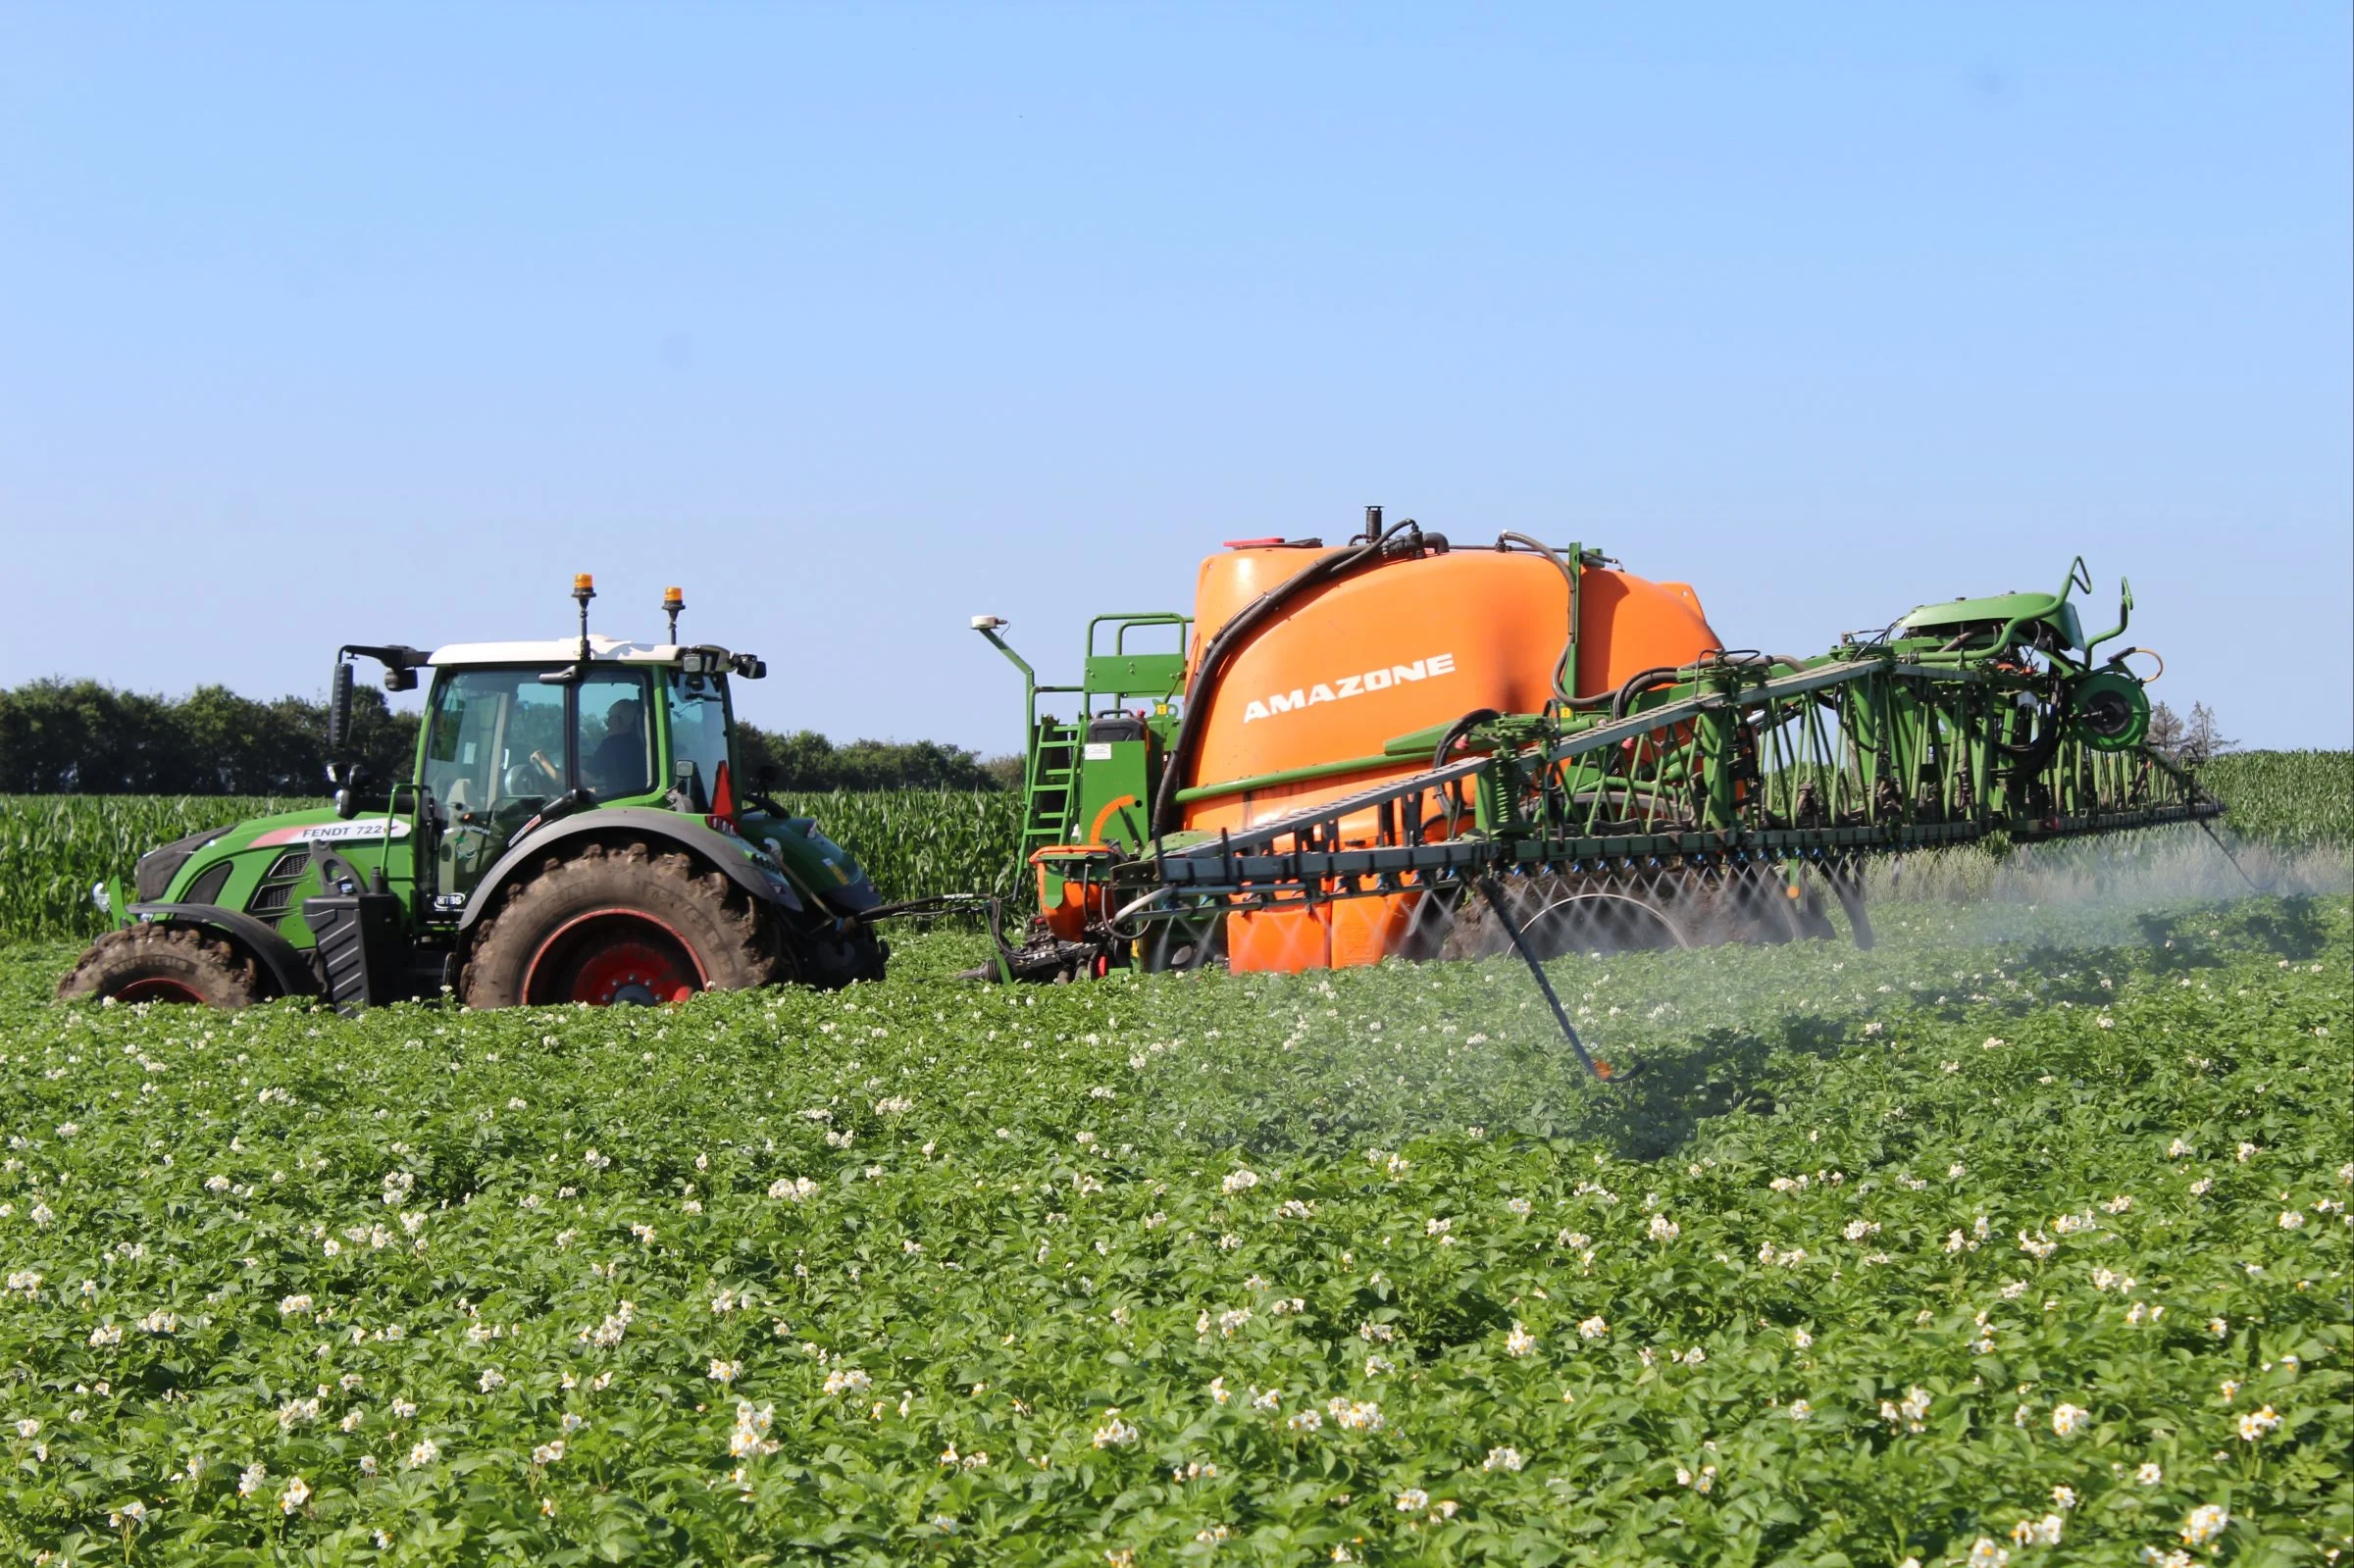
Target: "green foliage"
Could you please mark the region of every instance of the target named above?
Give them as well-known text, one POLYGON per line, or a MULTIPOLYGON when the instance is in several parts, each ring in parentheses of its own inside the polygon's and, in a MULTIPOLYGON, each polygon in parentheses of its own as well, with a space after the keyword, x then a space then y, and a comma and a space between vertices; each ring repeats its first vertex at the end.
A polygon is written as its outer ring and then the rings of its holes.
MULTIPOLYGON (((95 682, 51 680, 0 690, 0 793, 82 793, 284 794, 318 789, 324 781, 326 713, 324 702, 288 696, 265 703, 206 685, 179 700, 119 690, 95 682)), ((418 717, 390 711, 381 691, 363 685, 354 692, 354 749, 370 778, 409 777, 415 757, 418 717)))
MULTIPOLYGON (((27 795, 0 799, 0 940, 99 933, 106 924, 90 902, 91 885, 117 876, 128 883, 132 865, 143 851, 184 835, 269 813, 325 804, 322 800, 189 796, 110 796, 27 795)), ((857 856, 887 900, 946 891, 980 890, 1019 897, 1020 796, 1002 792, 843 792, 781 794, 777 801, 791 812, 815 817, 823 831, 857 856)))
POLYGON ((901 979, 845 992, 715 993, 674 1010, 466 1012, 404 1004, 350 1022, 285 1003, 238 1015, 46 1003, 64 949, 18 950, 0 985, 0 1087, 12 1144, 0 1176, 0 1540, 67 1561, 1104 1563, 1958 1562, 1983 1539, 2020 1564, 2127 1561, 2175 1548, 2195 1508, 2230 1515, 2198 1561, 2299 1562, 2347 1545, 2350 1138, 2342 1115, 2354 914, 2337 898, 2091 919, 2049 912, 2033 945, 1985 942, 1961 912, 1894 906, 1870 953, 1828 944, 1562 960, 1553 975, 1598 1049, 1637 1072, 1601 1090, 1572 1071, 1523 972, 1504 963, 1391 967, 1305 977, 1158 976, 1019 991, 944 984, 969 939, 915 938, 901 979), (2014 1527, 2060 1531, 2061 1546, 2012 1545, 2014 1527))
POLYGON ((974 792, 1006 788, 1000 768, 970 750, 934 741, 891 742, 863 738, 839 746, 817 732, 770 733, 740 721, 737 727, 739 759, 748 781, 771 780, 769 787, 779 791, 899 790, 974 792))
MULTIPOLYGON (((200 687, 182 699, 124 691, 93 681, 46 680, 0 691, 0 793, 117 793, 279 794, 316 789, 325 776, 325 701, 288 696, 263 703, 216 686, 200 687)), ((767 773, 776 790, 993 790, 1019 786, 1019 759, 982 759, 972 750, 933 741, 894 742, 863 738, 839 746, 817 732, 772 733, 739 721, 739 750, 748 785, 767 773)), ((410 778, 416 754, 419 715, 391 712, 382 691, 361 683, 354 691, 354 747, 369 779, 410 778)))
POLYGON ((96 934, 108 924, 91 903, 91 886, 118 876, 128 889, 137 857, 154 846, 196 832, 325 801, 214 795, 0 795, 0 939, 96 934))
POLYGON ((1022 799, 1018 793, 911 790, 883 791, 844 790, 781 794, 775 798, 794 814, 814 817, 825 835, 851 850, 887 901, 894 901, 948 891, 982 891, 1016 899, 1024 895, 1020 848, 1022 799))
POLYGON ((2200 783, 2227 805, 2229 828, 2242 835, 2283 844, 2326 843, 2354 848, 2354 751, 2247 751, 2219 757, 2204 764, 2197 774, 2200 783))

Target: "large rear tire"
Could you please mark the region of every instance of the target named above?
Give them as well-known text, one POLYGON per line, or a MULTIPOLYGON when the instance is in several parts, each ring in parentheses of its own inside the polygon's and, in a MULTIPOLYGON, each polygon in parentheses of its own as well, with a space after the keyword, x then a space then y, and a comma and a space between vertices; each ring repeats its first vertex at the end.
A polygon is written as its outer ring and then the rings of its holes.
POLYGON ((654 1004, 683 1000, 697 990, 757 987, 778 979, 779 957, 757 908, 742 889, 718 871, 699 872, 684 853, 657 853, 645 843, 589 845, 567 858, 550 857, 492 913, 471 946, 456 988, 464 1003, 478 1009, 547 1003, 654 1004))
POLYGON ((123 1003, 155 1002, 198 1004, 227 1009, 242 1008, 265 999, 270 993, 255 963, 227 940, 189 927, 143 923, 108 933, 87 950, 56 988, 59 999, 110 998, 123 1003))

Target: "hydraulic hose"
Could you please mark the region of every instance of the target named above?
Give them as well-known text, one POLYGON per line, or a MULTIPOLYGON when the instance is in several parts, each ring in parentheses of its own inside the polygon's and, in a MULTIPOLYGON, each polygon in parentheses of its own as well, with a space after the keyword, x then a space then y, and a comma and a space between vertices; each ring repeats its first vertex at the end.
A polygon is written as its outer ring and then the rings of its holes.
POLYGON ((1627 706, 1644 691, 1658 685, 1670 683, 1683 673, 1682 667, 1656 667, 1639 673, 1620 685, 1610 697, 1611 715, 1613 722, 1625 717, 1627 706))
POLYGON ((1390 539, 1410 529, 1419 537, 1419 526, 1407 518, 1362 544, 1318 559, 1261 595, 1227 623, 1208 643, 1186 693, 1184 711, 1154 796, 1151 819, 1154 834, 1175 831, 1180 822, 1176 797, 1197 754, 1206 712, 1222 680, 1224 666, 1249 637, 1292 601, 1354 571, 1384 559, 1390 539))
POLYGON ((1580 700, 1566 688, 1565 682, 1569 664, 1578 640, 1579 589, 1575 564, 1565 559, 1561 552, 1531 536, 1514 531, 1505 531, 1498 535, 1499 548, 1509 543, 1517 543, 1545 556, 1561 572, 1568 591, 1570 621, 1566 639, 1553 672, 1551 683, 1556 701, 1569 711, 1598 708, 1608 701, 1607 694, 1580 700))
POLYGON ((1434 750, 1431 766, 1435 769, 1445 766, 1452 751, 1472 729, 1502 717, 1497 709, 1484 707, 1466 713, 1454 722, 1442 735, 1434 750))
MULTIPOLYGON (((1661 684, 1676 683, 1692 666, 1657 667, 1640 672, 1607 696, 1588 699, 1591 704, 1609 703, 1612 721, 1623 719, 1630 704, 1645 691, 1661 684)), ((1755 649, 1704 655, 1704 663, 1719 667, 1766 668, 1768 673, 1776 662, 1797 671, 1804 668, 1801 659, 1790 655, 1767 655, 1755 649)))

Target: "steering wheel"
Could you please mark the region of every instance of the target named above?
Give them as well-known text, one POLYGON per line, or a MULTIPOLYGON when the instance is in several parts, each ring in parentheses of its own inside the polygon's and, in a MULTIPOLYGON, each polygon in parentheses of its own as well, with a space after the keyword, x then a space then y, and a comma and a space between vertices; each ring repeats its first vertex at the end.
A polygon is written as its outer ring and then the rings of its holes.
POLYGON ((547 792, 544 781, 539 771, 527 761, 513 765, 506 770, 503 781, 503 793, 508 799, 542 796, 547 792))

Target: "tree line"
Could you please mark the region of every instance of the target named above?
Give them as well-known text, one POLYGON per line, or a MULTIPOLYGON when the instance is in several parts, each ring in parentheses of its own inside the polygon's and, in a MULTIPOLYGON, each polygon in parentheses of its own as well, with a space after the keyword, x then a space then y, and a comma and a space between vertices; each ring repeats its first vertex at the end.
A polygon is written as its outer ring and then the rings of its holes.
MULTIPOLYGON (((264 702, 210 684, 178 698, 122 690, 96 681, 50 679, 0 689, 0 793, 314 795, 326 793, 326 703, 290 695, 264 702)), ((996 789, 1020 782, 1019 758, 983 759, 974 751, 934 741, 898 742, 861 739, 840 746, 816 732, 772 733, 739 722, 739 759, 748 786, 781 790, 996 789)), ((363 684, 354 690, 354 752, 369 777, 379 781, 412 776, 420 716, 391 710, 382 692, 363 684)))
MULTIPOLYGON (((178 699, 122 690, 94 681, 49 679, 0 690, 0 793, 311 795, 325 793, 325 702, 290 696, 261 702, 210 684, 178 699)), ((739 759, 747 787, 793 791, 917 789, 982 791, 1020 786, 1020 757, 984 758, 973 750, 933 741, 896 742, 862 739, 839 745, 817 732, 773 733, 739 721, 739 759)), ((379 781, 412 776, 420 717, 390 709, 382 692, 362 684, 354 691, 354 747, 368 777, 379 781)), ((2203 702, 2182 719, 2163 702, 2155 708, 2148 740, 2156 750, 2195 763, 2234 747, 2203 702)))

